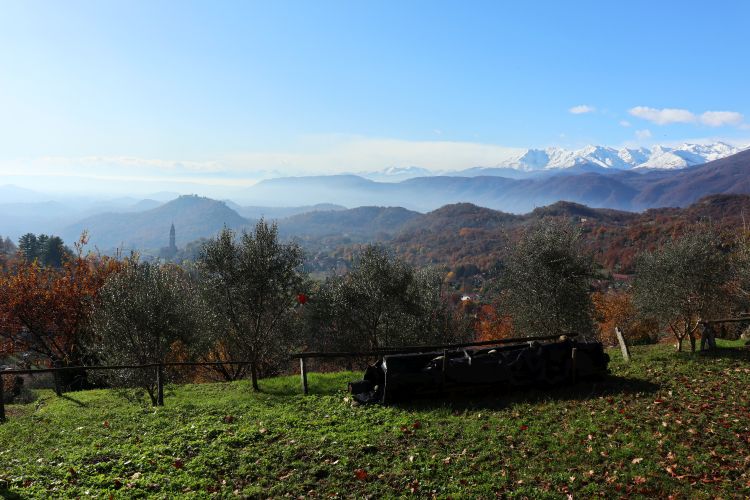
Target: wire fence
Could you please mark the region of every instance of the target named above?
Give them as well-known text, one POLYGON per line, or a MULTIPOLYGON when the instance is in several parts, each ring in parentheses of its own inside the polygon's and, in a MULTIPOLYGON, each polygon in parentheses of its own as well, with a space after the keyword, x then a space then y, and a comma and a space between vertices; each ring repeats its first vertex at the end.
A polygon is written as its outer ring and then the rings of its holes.
MULTIPOLYGON (((153 369, 155 373, 156 391, 156 405, 164 406, 164 368, 170 367, 251 365, 251 360, 233 360, 231 361, 201 362, 169 362, 140 364, 77 366, 21 369, 12 369, 0 371, 0 422, 6 421, 6 417, 3 378, 24 375, 53 374, 55 393, 60 397, 63 392, 59 374, 68 371, 93 371, 153 369)), ((302 352, 291 354, 290 359, 299 359, 300 365, 301 389, 304 394, 308 394, 307 368, 307 360, 313 358, 332 358, 381 357, 390 355, 405 354, 441 350, 445 351, 466 348, 538 341, 546 341, 560 339, 559 335, 505 339, 495 339, 483 341, 452 344, 409 346, 394 348, 387 347, 370 351, 342 352, 302 352)), ((567 337, 576 337, 573 333, 567 337)))
POLYGON ((54 380, 54 389, 57 396, 61 396, 63 392, 59 377, 60 373, 68 371, 96 371, 119 370, 151 369, 155 370, 156 394, 156 403, 159 407, 164 405, 164 367, 171 367, 235 365, 251 365, 250 360, 241 360, 237 361, 203 362, 173 362, 119 365, 108 365, 76 366, 41 368, 0 370, 0 422, 6 421, 4 390, 4 376, 32 375, 52 373, 54 380))

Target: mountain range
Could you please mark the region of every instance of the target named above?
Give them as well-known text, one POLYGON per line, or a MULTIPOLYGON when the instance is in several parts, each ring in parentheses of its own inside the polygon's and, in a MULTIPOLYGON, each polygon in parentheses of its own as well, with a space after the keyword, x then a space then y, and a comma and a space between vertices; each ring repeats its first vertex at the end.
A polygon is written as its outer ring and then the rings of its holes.
POLYGON ((664 206, 685 206, 706 195, 726 193, 750 193, 750 150, 744 150, 735 154, 705 163, 678 169, 657 169, 641 168, 621 169, 582 164, 565 169, 548 169, 549 175, 519 178, 496 175, 470 176, 435 176, 411 178, 400 182, 379 182, 353 175, 293 177, 265 180, 247 189, 242 197, 258 204, 288 204, 289 200, 304 204, 313 204, 333 201, 346 206, 378 205, 383 206, 399 206, 422 212, 430 211, 447 204, 467 202, 512 213, 524 213, 560 200, 565 200, 597 207, 635 211, 664 206))
MULTIPOLYGON (((305 243, 319 248, 396 237, 405 224, 425 224, 419 215, 445 206, 468 203, 508 215, 528 213, 561 200, 590 207, 636 212, 658 207, 687 207, 705 196, 724 194, 750 194, 750 150, 744 150, 727 157, 680 169, 622 168, 594 166, 588 171, 581 166, 559 169, 561 173, 522 178, 512 178, 494 175, 474 176, 436 176, 418 177, 398 182, 378 182, 355 175, 314 176, 265 180, 245 190, 243 196, 233 200, 219 201, 192 195, 166 201, 172 194, 164 193, 142 200, 127 198, 95 202, 75 207, 66 200, 43 201, 40 193, 0 185, 5 200, 0 200, 0 234, 15 239, 25 232, 42 232, 60 235, 68 242, 75 241, 83 230, 88 230, 93 244, 106 251, 114 248, 152 250, 165 246, 170 225, 176 225, 178 247, 199 238, 213 236, 224 226, 236 229, 250 228, 260 216, 278 221, 282 236, 299 238, 305 243)), ((721 154, 714 147, 711 154, 721 154)))
POLYGON ((493 165, 436 173, 420 167, 390 167, 380 171, 360 173, 360 177, 383 182, 397 182, 411 178, 441 175, 471 177, 480 176, 501 176, 515 178, 524 178, 548 174, 577 173, 589 171, 626 170, 644 170, 657 169, 672 170, 681 169, 705 163, 730 156, 750 147, 750 144, 740 147, 718 141, 711 143, 686 143, 676 146, 655 145, 649 148, 616 148, 598 145, 589 145, 583 148, 570 150, 565 148, 551 147, 543 149, 518 149, 512 150, 493 165))

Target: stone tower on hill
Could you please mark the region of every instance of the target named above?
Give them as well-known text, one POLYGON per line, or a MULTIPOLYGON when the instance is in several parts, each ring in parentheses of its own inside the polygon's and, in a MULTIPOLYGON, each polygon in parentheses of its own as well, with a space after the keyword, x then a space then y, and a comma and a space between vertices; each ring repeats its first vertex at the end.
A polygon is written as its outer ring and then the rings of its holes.
POLYGON ((175 228, 173 222, 171 225, 169 237, 169 248, 172 249, 177 250, 175 242, 175 228))
POLYGON ((170 227, 169 236, 169 245, 166 247, 162 247, 159 252, 159 257, 165 259, 169 260, 173 258, 177 254, 178 250, 176 246, 176 233, 175 228, 173 222, 170 227))

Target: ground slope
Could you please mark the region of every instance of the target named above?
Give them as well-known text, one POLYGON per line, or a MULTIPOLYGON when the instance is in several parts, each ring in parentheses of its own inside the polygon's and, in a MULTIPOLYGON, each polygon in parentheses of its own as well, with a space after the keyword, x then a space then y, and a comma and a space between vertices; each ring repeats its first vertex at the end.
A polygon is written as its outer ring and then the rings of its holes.
POLYGON ((246 382, 169 387, 165 407, 157 409, 130 401, 112 391, 93 391, 69 394, 64 400, 46 393, 34 404, 10 407, 9 421, 0 426, 0 496, 31 498, 95 496, 172 498, 179 495, 198 497, 241 495, 255 497, 307 496, 388 497, 416 494, 429 496, 480 497, 508 496, 531 497, 597 496, 612 497, 636 496, 690 498, 750 496, 750 478, 747 471, 750 456, 749 350, 724 348, 715 356, 675 354, 669 346, 634 348, 634 362, 625 366, 613 351, 612 376, 602 382, 583 382, 574 387, 547 391, 534 390, 452 402, 436 399, 393 407, 353 407, 342 390, 352 374, 313 376, 311 396, 300 396, 297 377, 261 381, 265 394, 252 395, 246 382))

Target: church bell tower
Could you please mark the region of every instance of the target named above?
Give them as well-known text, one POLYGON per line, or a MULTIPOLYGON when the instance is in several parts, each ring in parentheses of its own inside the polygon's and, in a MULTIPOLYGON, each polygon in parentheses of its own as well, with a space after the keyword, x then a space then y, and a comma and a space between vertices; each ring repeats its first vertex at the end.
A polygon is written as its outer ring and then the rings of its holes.
POLYGON ((173 222, 171 225, 169 236, 169 248, 172 249, 176 249, 175 234, 175 228, 173 222))

